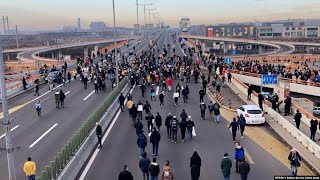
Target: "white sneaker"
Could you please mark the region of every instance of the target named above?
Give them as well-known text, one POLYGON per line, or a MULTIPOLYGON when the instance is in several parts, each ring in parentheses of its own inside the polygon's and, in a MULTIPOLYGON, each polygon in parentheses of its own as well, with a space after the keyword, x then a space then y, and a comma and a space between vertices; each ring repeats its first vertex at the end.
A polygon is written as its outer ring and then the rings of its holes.
POLYGON ((242 139, 245 137, 241 136, 242 139))

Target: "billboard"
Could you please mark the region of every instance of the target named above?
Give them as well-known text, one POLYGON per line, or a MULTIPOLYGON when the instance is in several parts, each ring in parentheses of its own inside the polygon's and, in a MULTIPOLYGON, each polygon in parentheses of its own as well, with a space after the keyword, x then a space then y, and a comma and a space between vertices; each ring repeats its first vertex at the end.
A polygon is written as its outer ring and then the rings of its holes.
POLYGON ((213 33, 213 28, 208 28, 207 31, 207 37, 213 37, 214 31, 213 33))
POLYGON ((182 32, 188 32, 190 25, 190 19, 188 18, 181 18, 180 21, 179 26, 182 32))

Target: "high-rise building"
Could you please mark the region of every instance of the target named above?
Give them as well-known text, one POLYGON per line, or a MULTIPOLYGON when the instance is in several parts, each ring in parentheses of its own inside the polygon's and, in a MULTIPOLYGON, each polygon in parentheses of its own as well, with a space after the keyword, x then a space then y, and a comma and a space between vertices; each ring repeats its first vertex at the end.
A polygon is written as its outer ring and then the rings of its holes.
POLYGON ((90 25, 90 30, 97 31, 101 30, 105 30, 107 27, 105 23, 100 21, 101 22, 91 22, 90 25))
POLYGON ((77 23, 77 31, 80 32, 81 30, 80 18, 78 18, 77 23))

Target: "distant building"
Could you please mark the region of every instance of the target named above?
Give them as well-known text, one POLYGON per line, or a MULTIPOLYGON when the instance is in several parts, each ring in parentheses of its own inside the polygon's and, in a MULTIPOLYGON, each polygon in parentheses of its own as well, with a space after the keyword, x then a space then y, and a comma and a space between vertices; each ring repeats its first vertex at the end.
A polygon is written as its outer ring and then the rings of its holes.
POLYGON ((90 25, 90 30, 96 31, 105 30, 107 27, 105 23, 103 22, 91 22, 90 25))
POLYGON ((63 32, 77 32, 77 28, 74 26, 64 26, 63 28, 63 32))
POLYGON ((256 28, 253 23, 232 23, 230 24, 222 24, 214 26, 207 26, 206 32, 206 36, 217 37, 255 37, 256 35, 256 28))
POLYGON ((81 30, 81 23, 80 18, 78 18, 77 23, 77 31, 80 32, 81 30))

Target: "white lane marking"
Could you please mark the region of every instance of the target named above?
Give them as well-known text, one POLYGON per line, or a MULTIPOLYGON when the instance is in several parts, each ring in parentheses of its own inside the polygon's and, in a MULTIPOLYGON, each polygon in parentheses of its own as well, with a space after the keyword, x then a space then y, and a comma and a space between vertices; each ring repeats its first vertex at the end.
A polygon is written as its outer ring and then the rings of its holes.
POLYGON ((69 91, 64 94, 66 95, 70 93, 71 92, 69 91))
MULTIPOLYGON (((10 130, 12 132, 13 131, 19 127, 19 125, 18 125, 14 127, 10 130)), ((1 139, 6 136, 5 135, 5 134, 4 134, 0 136, 0 140, 1 139)))
POLYGON ((196 136, 196 132, 194 126, 192 130, 192 135, 195 136, 196 136))
POLYGON ((33 102, 44 96, 49 93, 58 88, 62 86, 64 84, 61 84, 56 87, 54 88, 53 89, 52 91, 50 90, 39 96, 31 101, 32 102, 33 102))
MULTIPOLYGON (((84 179, 89 171, 100 150, 101 149, 96 149, 92 156, 91 157, 87 165, 81 175, 79 179, 80 180, 84 180, 84 179)), ((106 140, 111 131, 111 130, 116 122, 121 112, 121 109, 119 109, 114 119, 108 128, 106 133, 103 137, 102 139, 102 143, 103 145, 106 140)), ((132 88, 129 93, 130 94, 131 94, 134 88, 132 88)), ((127 100, 127 98, 126 97, 124 104, 126 104, 127 100)), ((101 118, 103 119, 106 115, 107 113, 101 118)))
POLYGON ((55 124, 42 135, 33 143, 28 147, 31 148, 33 147, 42 139, 50 132, 59 124, 57 123, 55 124))
POLYGON ((159 93, 159 86, 157 86, 156 93, 157 96, 159 93))
POLYGON ((86 101, 93 93, 94 95, 95 90, 93 90, 90 94, 83 99, 83 101, 86 101))

